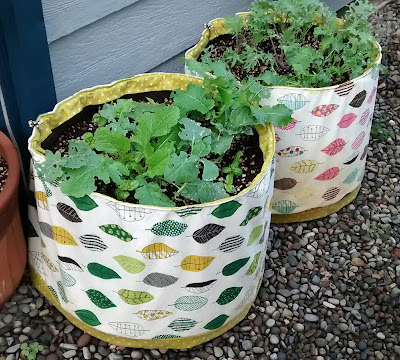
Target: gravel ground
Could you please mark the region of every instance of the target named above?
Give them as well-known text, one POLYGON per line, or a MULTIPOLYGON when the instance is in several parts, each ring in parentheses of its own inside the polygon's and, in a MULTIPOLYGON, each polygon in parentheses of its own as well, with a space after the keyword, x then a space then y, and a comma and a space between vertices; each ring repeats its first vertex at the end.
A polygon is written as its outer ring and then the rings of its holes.
POLYGON ((318 360, 327 359, 400 359, 400 314, 399 310, 400 292, 400 200, 400 144, 400 107, 400 25, 396 19, 400 18, 400 1, 387 6, 371 19, 378 38, 383 47, 384 61, 389 71, 380 82, 375 118, 381 120, 381 127, 375 123, 375 137, 371 140, 367 163, 367 169, 361 192, 355 201, 345 209, 324 219, 302 224, 275 226, 271 229, 272 247, 266 262, 263 285, 255 304, 246 318, 235 328, 213 341, 185 351, 163 350, 144 350, 116 347, 93 338, 73 326, 31 286, 29 279, 25 278, 17 293, 0 312, 0 360, 19 359, 19 344, 37 342, 46 346, 37 360, 76 359, 208 359, 257 359, 261 360, 308 359, 318 360))

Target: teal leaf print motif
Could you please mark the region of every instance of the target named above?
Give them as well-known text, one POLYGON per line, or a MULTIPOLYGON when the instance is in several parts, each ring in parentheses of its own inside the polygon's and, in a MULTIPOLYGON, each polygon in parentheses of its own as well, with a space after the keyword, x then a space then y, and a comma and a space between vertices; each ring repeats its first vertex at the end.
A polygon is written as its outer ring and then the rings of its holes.
POLYGON ((116 306, 110 299, 101 292, 97 290, 93 289, 90 289, 86 291, 86 293, 89 298, 93 303, 93 304, 102 309, 106 309, 111 308, 116 306))
POLYGON ((259 225, 255 227, 254 227, 251 232, 249 238, 249 240, 247 246, 251 246, 257 239, 261 234, 262 234, 264 226, 263 225, 259 225))
POLYGON ((202 244, 206 243, 213 238, 222 232, 225 228, 226 227, 221 225, 210 223, 195 231, 192 236, 197 243, 202 244))
POLYGON ((78 198, 71 196, 68 197, 75 203, 75 204, 79 210, 84 211, 88 211, 92 210, 98 206, 94 200, 87 195, 86 196, 78 198))
POLYGON ((174 306, 178 309, 184 311, 192 311, 197 310, 201 308, 207 304, 208 300, 207 298, 200 296, 180 296, 173 305, 169 306, 174 306))
POLYGON ((147 285, 153 286, 159 288, 163 288, 171 285, 175 283, 178 279, 178 278, 171 275, 164 274, 156 272, 148 274, 144 279, 143 282, 147 285))
POLYGON ((284 214, 288 214, 295 210, 298 206, 297 205, 295 202, 288 200, 280 200, 282 201, 275 202, 272 206, 273 209, 278 212, 284 214))
POLYGON ((188 292, 198 294, 206 292, 211 289, 217 280, 215 279, 207 281, 198 283, 191 283, 185 286, 185 288, 188 292))
POLYGON ((137 274, 141 272, 145 269, 146 265, 141 261, 137 259, 127 256, 122 255, 118 255, 118 256, 113 257, 122 268, 129 273, 133 274, 137 274))
POLYGON ((80 310, 75 311, 75 313, 82 321, 91 326, 96 326, 101 325, 100 321, 99 320, 95 314, 89 310, 82 309, 80 310))
POLYGON ((60 271, 62 280, 62 284, 67 287, 71 287, 75 285, 76 283, 76 281, 74 277, 69 274, 60 267, 60 271))
POLYGON ((223 268, 222 273, 225 276, 230 276, 235 274, 236 273, 249 261, 250 257, 246 257, 246 258, 239 259, 228 264, 223 268))
POLYGON ((159 222, 154 225, 151 229, 152 233, 158 236, 169 236, 173 237, 181 235, 187 228, 189 226, 186 224, 182 223, 172 220, 168 220, 160 222, 159 222))
POLYGON ((132 235, 127 232, 120 227, 119 225, 113 224, 110 224, 106 225, 99 226, 99 227, 102 231, 123 241, 128 242, 132 241, 133 239, 132 235))
POLYGON ((60 303, 58 295, 56 291, 53 287, 49 285, 48 287, 50 291, 57 301, 59 303, 60 303))
POLYGON ((253 260, 248 270, 247 269, 246 275, 252 275, 256 269, 260 258, 261 252, 261 251, 255 255, 253 260))
POLYGON ((181 336, 170 334, 164 334, 162 335, 158 335, 153 337, 152 340, 171 339, 174 338, 180 338, 181 336))
POLYGON ((187 318, 179 318, 177 319, 176 319, 168 325, 168 327, 175 331, 180 332, 187 331, 193 328, 197 323, 197 321, 187 318))
POLYGON ((254 207, 248 210, 248 212, 245 218, 240 225, 240 226, 244 226, 248 224, 251 220, 260 214, 262 210, 262 207, 260 206, 256 207, 254 207))
POLYGON ((343 182, 345 184, 351 184, 355 179, 359 170, 358 168, 354 169, 353 170, 346 178, 343 182))
POLYGON ((236 201, 237 200, 233 200, 219 205, 216 209, 215 208, 211 214, 217 218, 220 218, 218 219, 229 217, 233 215, 239 208, 242 204, 236 201))
POLYGON ((204 329, 210 330, 214 330, 219 328, 224 325, 229 316, 224 314, 222 314, 220 315, 209 322, 204 326, 204 329))
POLYGON ((304 96, 305 95, 295 93, 291 93, 278 98, 278 102, 288 107, 289 109, 293 110, 297 110, 305 106, 307 102, 308 102, 304 96))
POLYGON ((139 324, 127 322, 110 322, 109 324, 111 328, 112 328, 118 333, 124 336, 125 337, 135 338, 143 335, 146 330, 139 324))
POLYGON ((241 246, 244 241, 244 237, 237 235, 238 236, 233 236, 228 238, 222 242, 218 249, 219 250, 223 252, 228 253, 232 252, 236 250, 241 246))
POLYGON ((62 299, 65 303, 68 303, 69 302, 64 289, 64 286, 63 286, 61 281, 57 281, 57 284, 60 295, 62 299))
POLYGON ((242 289, 242 287, 232 287, 226 289, 221 293, 216 302, 220 305, 225 305, 233 301, 238 296, 242 289))
POLYGON ((98 263, 89 263, 87 267, 89 272, 90 273, 94 276, 98 277, 102 279, 120 279, 121 277, 113 270, 105 266, 98 263))
POLYGON ((53 195, 51 190, 43 180, 42 182, 45 192, 47 198, 51 197, 53 195))
POLYGON ((175 212, 178 216, 183 217, 191 216, 197 214, 201 212, 202 208, 200 207, 189 207, 191 208, 187 208, 179 210, 175 210, 175 212))

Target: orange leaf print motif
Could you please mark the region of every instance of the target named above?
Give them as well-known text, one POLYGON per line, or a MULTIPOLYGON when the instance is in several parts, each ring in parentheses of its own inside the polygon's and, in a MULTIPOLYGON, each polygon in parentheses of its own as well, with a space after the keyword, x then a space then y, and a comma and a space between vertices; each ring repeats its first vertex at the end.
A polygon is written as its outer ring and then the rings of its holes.
POLYGON ((352 124, 357 117, 357 115, 353 113, 349 113, 345 115, 344 115, 340 121, 337 125, 341 128, 346 128, 352 124))
POLYGON ((319 117, 325 117, 329 115, 336 110, 339 106, 339 105, 334 104, 331 104, 327 105, 322 105, 318 106, 312 110, 312 115, 319 117))
POLYGON ((351 146, 352 149, 354 150, 358 149, 363 141, 366 134, 364 131, 360 133, 354 141, 351 146))
POLYGON ((326 147, 323 149, 321 151, 331 156, 335 155, 342 151, 346 143, 342 138, 339 138, 335 140, 326 147))
POLYGON ((295 119, 293 119, 291 123, 287 125, 280 127, 279 128, 279 129, 284 130, 289 130, 293 129, 296 125, 298 121, 295 119))
POLYGON ((336 177, 339 173, 340 169, 337 167, 333 167, 320 174, 319 176, 315 177, 315 180, 325 181, 330 180, 336 177))

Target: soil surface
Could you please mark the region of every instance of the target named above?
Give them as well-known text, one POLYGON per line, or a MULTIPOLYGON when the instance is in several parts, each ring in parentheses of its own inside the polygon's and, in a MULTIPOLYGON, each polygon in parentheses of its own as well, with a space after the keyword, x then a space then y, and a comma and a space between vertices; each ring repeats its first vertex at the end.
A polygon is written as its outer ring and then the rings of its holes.
POLYGON ((6 161, 0 156, 0 193, 3 189, 4 185, 5 185, 8 174, 8 169, 6 161))
MULTIPOLYGON (((256 132, 252 135, 243 135, 239 138, 233 140, 231 147, 224 155, 219 164, 220 174, 218 179, 222 182, 226 174, 221 173, 223 168, 230 165, 238 151, 243 151, 240 166, 243 172, 242 176, 235 176, 233 184, 237 193, 247 188, 261 170, 263 163, 263 155, 259 145, 259 138, 256 132)), ((72 121, 70 126, 64 128, 57 138, 53 138, 49 147, 53 151, 60 151, 63 156, 68 156, 68 144, 71 139, 82 139, 82 135, 87 132, 94 133, 97 127, 92 121, 91 115, 86 117, 78 119, 78 121, 72 121)), ((192 205, 197 203, 182 197, 173 198, 177 189, 174 185, 169 184, 161 185, 163 192, 179 206, 192 205)), ((115 198, 114 192, 116 188, 114 183, 105 184, 103 181, 96 181, 97 191, 99 193, 115 198)), ((126 201, 130 203, 139 203, 134 197, 132 191, 132 195, 128 197, 126 201)))
MULTIPOLYGON (((262 52, 272 54, 275 58, 277 64, 273 67, 278 75, 295 75, 292 67, 286 62, 285 55, 279 47, 279 42, 275 39, 269 39, 266 41, 261 42, 257 45, 257 49, 262 52)), ((236 50, 237 52, 237 44, 236 37, 230 34, 225 34, 217 37, 210 41, 206 49, 212 59, 219 60, 223 59, 225 51, 229 49, 236 50)), ((237 64, 232 67, 228 66, 229 70, 233 73, 238 81, 241 81, 251 76, 257 77, 270 69, 261 60, 253 70, 247 72, 242 65, 237 64)), ((306 35, 303 45, 312 47, 318 50, 320 42, 319 39, 314 37, 313 32, 313 28, 311 28, 306 35)), ((239 43, 252 45, 251 33, 245 29, 239 36, 239 43)), ((349 74, 345 74, 340 78, 332 78, 332 85, 337 85, 350 80, 349 74)), ((204 53, 204 50, 197 60, 201 62, 201 57, 204 53)), ((242 45, 239 49, 239 54, 244 45, 242 45)))

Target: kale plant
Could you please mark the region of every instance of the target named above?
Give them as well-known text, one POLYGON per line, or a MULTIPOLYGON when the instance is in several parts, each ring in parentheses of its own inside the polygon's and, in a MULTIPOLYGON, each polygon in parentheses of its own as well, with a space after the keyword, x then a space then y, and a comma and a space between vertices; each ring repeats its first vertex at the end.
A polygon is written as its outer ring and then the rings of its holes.
POLYGON ((260 80, 250 79, 240 85, 221 61, 206 67, 200 63, 192 62, 196 71, 204 76, 204 86, 189 84, 186 90, 177 90, 171 93, 170 102, 158 104, 149 99, 147 103, 136 102, 130 99, 120 99, 114 102, 105 104, 92 118, 97 127, 94 133, 85 133, 82 140, 69 140, 68 156, 46 150, 44 163, 35 164, 39 176, 48 182, 59 180, 61 191, 68 196, 82 197, 96 191, 98 181, 108 184, 112 181, 116 186, 115 197, 121 201, 133 196, 141 204, 161 206, 175 206, 178 196, 197 203, 209 202, 230 196, 226 192, 235 193, 233 178, 241 173, 239 166, 240 155, 228 169, 223 169, 222 174, 227 179, 217 180, 220 176, 219 164, 223 156, 230 147, 233 139, 238 138, 243 134, 252 134, 255 125, 273 122, 279 127, 291 122, 291 111, 282 105, 260 107, 259 103, 262 98, 269 96, 260 80), (162 190, 171 185, 175 190, 175 199, 170 199, 162 190))
POLYGON ((282 85, 302 87, 322 87, 337 84, 358 77, 369 67, 373 65, 379 55, 379 50, 372 35, 367 18, 374 11, 374 7, 366 0, 357 0, 350 4, 347 11, 342 19, 338 19, 335 12, 330 11, 320 0, 281 0, 273 1, 259 0, 252 4, 247 22, 240 16, 226 18, 225 27, 233 37, 234 41, 232 46, 225 49, 223 53, 215 54, 215 50, 211 47, 205 49, 205 55, 200 59, 204 63, 209 63, 216 58, 225 61, 233 73, 241 80, 249 75, 268 74, 264 79, 265 85, 282 85), (245 72, 236 70, 241 67, 245 72))
POLYGON ((30 360, 35 360, 38 353, 42 351, 43 351, 44 347, 37 342, 35 342, 29 345, 27 344, 22 344, 21 347, 21 354, 23 358, 23 359, 30 360))

